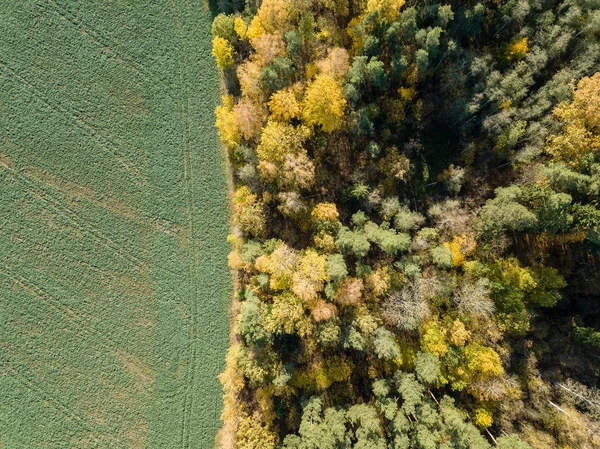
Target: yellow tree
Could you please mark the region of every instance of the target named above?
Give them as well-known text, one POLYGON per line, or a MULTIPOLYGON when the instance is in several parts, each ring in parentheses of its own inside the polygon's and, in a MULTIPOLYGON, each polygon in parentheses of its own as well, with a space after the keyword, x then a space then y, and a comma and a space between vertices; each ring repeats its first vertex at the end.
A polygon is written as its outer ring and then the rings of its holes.
POLYGON ((327 57, 316 62, 316 66, 320 72, 333 78, 339 81, 345 78, 349 68, 349 55, 347 50, 341 47, 337 47, 328 50, 327 57))
POLYGON ((593 152, 597 152, 600 148, 600 71, 591 77, 587 77, 580 80, 574 93, 573 101, 569 103, 562 103, 553 110, 554 117, 565 124, 560 133, 549 138, 545 150, 556 159, 574 165, 578 165, 582 157, 593 152))
POLYGON ((296 92, 291 88, 287 88, 276 92, 272 95, 269 103, 269 107, 271 111, 271 117, 276 120, 286 122, 294 118, 298 118, 300 115, 300 105, 296 97, 296 92))
POLYGON ((263 255, 257 258, 255 263, 258 270, 267 273, 271 274, 270 283, 270 287, 275 290, 284 290, 291 287, 292 277, 299 258, 297 251, 296 251, 282 242, 270 255, 263 255))
POLYGON ((368 0, 367 2, 366 13, 369 13, 373 11, 378 10, 382 16, 386 18, 390 22, 395 21, 399 15, 401 7, 405 4, 405 0, 368 0))
POLYGON ((327 278, 326 267, 326 256, 320 254, 312 249, 307 249, 299 261, 297 272, 294 273, 293 280, 292 291, 299 297, 305 301, 311 301, 317 298, 318 294, 323 288, 324 282, 327 278))
POLYGON ((262 104, 264 97, 264 93, 260 81, 260 76, 261 66, 255 61, 248 60, 237 67, 237 75, 240 85, 242 96, 250 98, 259 104, 262 104))
POLYGON ((231 44, 225 39, 218 36, 213 39, 213 46, 212 53, 215 58, 217 66, 221 69, 226 69, 224 68, 231 67, 234 63, 233 56, 234 50, 231 44))
POLYGON ((240 136, 233 111, 233 97, 229 95, 230 96, 223 96, 221 100, 221 105, 217 106, 215 111, 216 119, 216 124, 222 143, 230 149, 236 148, 240 141, 240 136))
POLYGON ((330 76, 320 73, 308 87, 306 91, 302 106, 302 116, 307 124, 321 126, 324 131, 331 132, 339 129, 342 125, 346 101, 342 93, 342 90, 338 82, 330 76))
POLYGON ((233 107, 233 120, 245 140, 251 140, 259 136, 266 113, 257 103, 247 97, 244 98, 233 107))
POLYGON ((237 449, 274 449, 276 445, 277 439, 276 435, 259 421, 253 417, 246 416, 239 420, 239 425, 236 436, 237 443, 236 446, 237 449))
POLYGON ((259 235, 264 233, 266 221, 263 202, 257 198, 257 195, 252 193, 250 189, 246 186, 242 186, 236 190, 233 198, 233 202, 235 213, 235 218, 236 222, 243 231, 252 235, 259 235))
POLYGON ((277 34, 271 34, 265 33, 255 37, 250 41, 256 52, 252 57, 262 66, 268 65, 276 58, 285 54, 285 44, 281 36, 277 34))
POLYGON ((266 125, 262 130, 260 143, 257 148, 257 155, 261 160, 279 165, 283 164, 286 154, 296 154, 303 151, 303 144, 306 139, 311 134, 307 127, 295 127, 289 124, 269 120, 266 125))

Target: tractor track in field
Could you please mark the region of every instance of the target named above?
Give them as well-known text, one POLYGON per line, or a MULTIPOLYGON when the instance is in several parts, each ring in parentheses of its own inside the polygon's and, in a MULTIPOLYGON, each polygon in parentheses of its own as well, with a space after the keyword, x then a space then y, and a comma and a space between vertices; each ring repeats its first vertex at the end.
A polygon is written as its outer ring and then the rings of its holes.
POLYGON ((25 277, 21 275, 14 273, 5 265, 0 267, 0 272, 3 276, 19 286, 33 296, 38 298, 51 309, 71 323, 76 330, 84 336, 94 338, 103 348, 113 352, 118 344, 104 333, 95 330, 92 326, 88 318, 79 314, 34 283, 25 277))
POLYGON ((182 140, 182 154, 184 174, 183 179, 183 186, 185 197, 189 234, 189 256, 190 261, 189 286, 191 294, 189 308, 190 312, 188 336, 189 341, 187 358, 186 383, 184 390, 181 424, 181 448, 190 448, 190 423, 194 405, 194 381, 198 364, 199 327, 198 318, 199 311, 198 304, 198 285, 199 281, 198 250, 196 239, 194 179, 194 162, 193 155, 194 149, 192 139, 190 109, 190 96, 188 82, 187 54, 183 49, 185 40, 183 34, 181 17, 176 0, 171 0, 171 7, 179 40, 179 51, 183 53, 179 58, 180 74, 180 82, 182 87, 181 98, 181 110, 183 127, 182 140))
POLYGON ((9 366, 3 370, 7 374, 16 382, 20 384, 30 391, 43 402, 56 410, 66 418, 69 420, 78 422, 80 426, 89 431, 90 427, 86 420, 79 414, 69 411, 69 408, 63 404, 60 400, 48 394, 47 390, 42 387, 37 383, 26 377, 24 374, 9 366))
MULTIPOLYGON (((35 178, 22 173, 22 172, 6 165, 0 164, 0 167, 7 170, 22 182, 28 186, 30 194, 45 204, 52 209, 58 214, 68 219, 73 227, 83 234, 90 235, 97 241, 132 266, 137 270, 143 270, 145 266, 141 259, 124 251, 120 244, 116 242, 98 228, 93 226, 82 223, 77 213, 70 208, 61 204, 59 200, 46 190, 50 185, 35 178)), ((168 268, 161 266, 154 268, 177 275, 178 273, 168 268)))
POLYGON ((139 186, 144 186, 145 182, 141 179, 141 173, 139 169, 134 163, 123 158, 120 150, 117 145, 102 135, 94 126, 62 106, 54 104, 47 97, 40 89, 10 66, 0 57, 0 64, 1 72, 9 78, 14 78, 29 89, 33 97, 44 104, 54 113, 68 120, 69 124, 90 136, 95 140, 102 151, 113 156, 125 170, 133 181, 139 186))
POLYGON ((84 224, 80 221, 77 213, 68 207, 60 204, 61 203, 43 188, 48 186, 32 178, 24 175, 18 171, 8 168, 8 170, 29 188, 29 193, 43 203, 60 215, 68 219, 73 228, 85 235, 90 235, 104 246, 137 269, 142 270, 144 266, 141 260, 137 257, 133 255, 125 253, 122 247, 99 229, 93 226, 84 224))

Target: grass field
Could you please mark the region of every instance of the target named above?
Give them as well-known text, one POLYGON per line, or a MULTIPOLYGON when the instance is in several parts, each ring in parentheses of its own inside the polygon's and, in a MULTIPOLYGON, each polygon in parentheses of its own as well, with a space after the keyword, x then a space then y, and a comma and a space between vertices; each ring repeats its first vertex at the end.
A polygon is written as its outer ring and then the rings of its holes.
POLYGON ((226 264, 228 222, 227 187, 223 157, 218 150, 212 113, 218 98, 218 76, 210 54, 210 14, 201 0, 0 0, 0 448, 211 448, 221 408, 221 389, 217 380, 227 346, 229 297, 231 282, 226 264))

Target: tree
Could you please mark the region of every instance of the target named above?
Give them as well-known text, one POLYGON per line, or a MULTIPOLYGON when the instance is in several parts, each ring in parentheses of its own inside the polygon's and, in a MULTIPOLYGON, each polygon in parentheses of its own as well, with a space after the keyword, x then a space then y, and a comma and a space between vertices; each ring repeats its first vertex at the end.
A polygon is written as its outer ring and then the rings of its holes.
POLYGON ((323 288, 324 282, 327 278, 326 269, 326 257, 318 253, 312 249, 307 249, 300 259, 297 270, 293 276, 293 280, 292 291, 305 301, 310 301, 316 299, 318 294, 323 288))
POLYGON ((431 249, 430 253, 432 257, 433 263, 440 268, 451 268, 453 265, 453 255, 450 249, 446 246, 442 245, 443 246, 437 246, 431 249))
POLYGON ((304 313, 305 309, 300 298, 288 292, 275 296, 272 303, 265 313, 262 320, 264 328, 267 332, 274 334, 292 334, 299 331, 300 325, 305 317, 304 313))
POLYGON ((271 253, 263 255, 257 258, 255 265, 258 270, 270 274, 270 287, 275 290, 285 290, 291 287, 293 274, 299 259, 298 252, 281 242, 271 253))
POLYGON ((232 46, 229 41, 217 35, 213 40, 213 48, 212 53, 215 58, 216 62, 218 68, 223 69, 230 67, 234 64, 233 56, 234 50, 232 46))
POLYGON ((419 381, 426 385, 431 385, 438 382, 441 372, 441 365, 439 359, 433 354, 425 352, 418 352, 414 360, 416 374, 419 381))
POLYGON ((350 253, 360 257, 366 256, 371 246, 369 240, 363 231, 352 231, 347 228, 342 227, 338 234, 336 241, 337 246, 343 253, 350 253))
POLYGON ((238 429, 236 433, 236 438, 237 442, 236 447, 238 449, 274 449, 276 445, 277 439, 276 435, 254 418, 246 416, 240 420, 238 429))
POLYGON ((492 236, 504 231, 523 231, 534 226, 537 222, 537 218, 535 214, 529 210, 519 202, 523 194, 521 190, 517 185, 505 188, 499 188, 495 190, 496 196, 494 199, 488 200, 480 212, 481 226, 482 231, 492 236))
POLYGON ((401 355, 400 350, 395 340, 394 334, 383 327, 379 327, 373 334, 372 343, 375 354, 381 359, 392 360, 399 358, 401 355))
POLYGON ((405 251, 409 249, 411 242, 410 235, 402 233, 398 234, 395 230, 383 228, 372 222, 365 223, 364 229, 367 239, 376 244, 385 252, 388 254, 394 255, 401 251, 405 251))
POLYGON ((236 221, 242 231, 250 235, 260 235, 264 232, 265 228, 266 219, 263 202, 257 198, 256 194, 252 193, 248 187, 242 186, 235 191, 233 202, 236 214, 236 221))
POLYGON ((276 120, 286 122, 294 118, 298 118, 300 115, 300 105, 297 100, 295 91, 291 88, 287 88, 276 92, 272 95, 269 104, 269 109, 270 107, 272 117, 276 120))
POLYGON ((344 79, 349 68, 349 58, 348 51, 344 48, 337 47, 328 49, 327 57, 316 62, 316 66, 321 73, 331 77, 339 82, 344 79))
POLYGON ((213 38, 220 37, 230 42, 231 42, 234 37, 234 17, 226 15, 227 14, 220 13, 213 19, 212 28, 212 34, 213 38))
POLYGON ((393 22, 400 15, 400 10, 405 3, 405 0, 368 0, 366 8, 366 12, 369 13, 375 11, 377 11, 390 22, 393 22))
POLYGON ((230 149, 236 148, 239 144, 241 139, 233 111, 233 96, 223 96, 221 100, 221 105, 217 106, 215 111, 216 119, 216 124, 222 143, 230 149))
POLYGON ((249 98, 244 98, 233 107, 234 122, 245 140, 251 140, 257 137, 260 133, 261 127, 263 123, 265 115, 261 107, 257 105, 254 101, 249 98))
POLYGON ((260 142, 257 148, 257 155, 261 160, 280 165, 283 164, 286 154, 296 154, 303 151, 303 143, 310 134, 309 130, 305 127, 295 127, 292 125, 269 120, 263 129, 261 135, 260 142))
POLYGON ((562 103, 554 109, 553 113, 556 119, 560 120, 564 125, 560 133, 549 138, 545 150, 557 160, 573 166, 578 166, 583 162, 580 158, 597 151, 600 145, 600 105, 600 71, 593 76, 581 79, 573 95, 573 101, 569 103, 562 103))
POLYGON ((344 280, 348 274, 346 264, 343 255, 339 254, 332 254, 327 257, 327 275, 330 280, 337 282, 344 280))
POLYGON ((238 326, 238 331, 245 340, 247 344, 261 344, 265 342, 268 336, 263 327, 261 319, 260 302, 256 295, 247 293, 246 299, 240 307, 240 312, 238 326))
POLYGON ((316 125, 321 126, 325 132, 331 132, 341 128, 346 102, 343 96, 341 86, 331 77, 324 74, 319 74, 315 79, 307 88, 302 104, 302 117, 307 124, 312 126, 316 125))

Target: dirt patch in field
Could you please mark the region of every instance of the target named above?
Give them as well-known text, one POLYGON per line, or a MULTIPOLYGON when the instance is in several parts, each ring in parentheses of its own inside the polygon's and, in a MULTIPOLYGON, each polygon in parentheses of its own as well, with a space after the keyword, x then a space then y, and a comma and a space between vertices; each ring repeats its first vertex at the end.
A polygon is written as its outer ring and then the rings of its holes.
POLYGON ((153 380, 152 371, 149 365, 139 358, 128 353, 121 349, 117 349, 116 355, 123 365, 123 366, 130 376, 135 380, 136 386, 140 389, 146 390, 151 387, 153 380))

